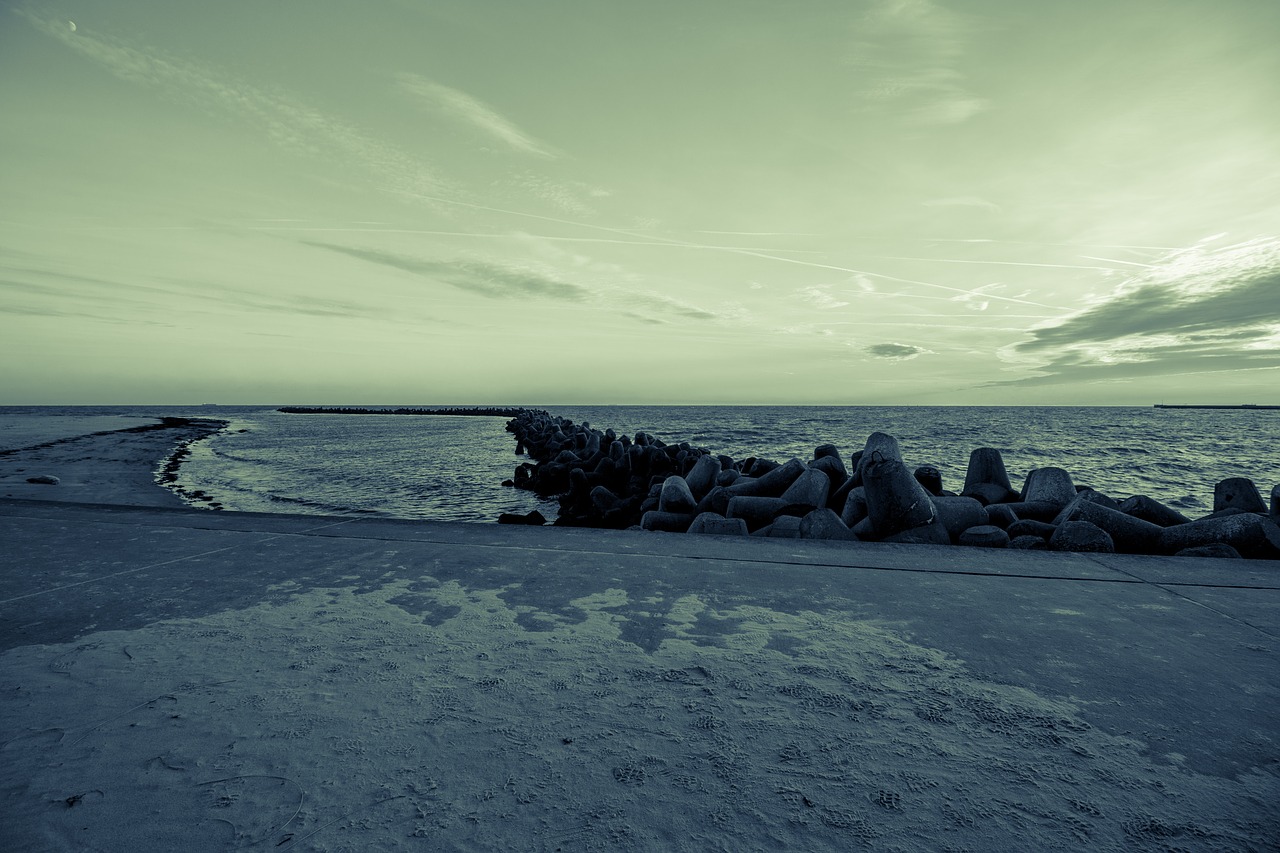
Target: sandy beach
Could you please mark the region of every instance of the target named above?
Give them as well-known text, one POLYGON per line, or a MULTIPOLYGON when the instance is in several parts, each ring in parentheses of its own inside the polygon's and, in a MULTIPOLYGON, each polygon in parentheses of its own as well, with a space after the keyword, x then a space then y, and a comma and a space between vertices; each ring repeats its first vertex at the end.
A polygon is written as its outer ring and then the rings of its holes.
POLYGON ((4 495, 55 497, 114 508, 0 499, 0 536, 6 543, 0 610, 0 782, 6 850, 958 850, 1274 851, 1280 835, 1280 588, 1271 563, 1067 554, 1005 554, 868 543, 865 548, 639 533, 180 510, 151 477, 177 430, 98 435, 1 457, 4 495), (65 478, 60 486, 21 491, 17 476, 40 472, 65 478))
POLYGON ((109 416, 48 416, 28 415, 0 418, 0 497, 142 506, 181 507, 188 505, 173 491, 156 484, 156 472, 182 444, 215 433, 218 421, 191 421, 167 427, 161 418, 132 418, 109 416), (57 477, 57 485, 27 482, 32 477, 57 477))

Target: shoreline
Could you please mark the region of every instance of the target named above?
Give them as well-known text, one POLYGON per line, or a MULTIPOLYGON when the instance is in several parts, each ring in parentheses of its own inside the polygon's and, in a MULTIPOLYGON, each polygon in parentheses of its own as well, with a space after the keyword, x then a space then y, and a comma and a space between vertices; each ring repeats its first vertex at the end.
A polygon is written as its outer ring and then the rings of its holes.
POLYGON ((70 435, 51 427, 47 434, 58 436, 19 447, 0 450, 0 496, 33 500, 158 507, 198 507, 203 493, 188 493, 176 484, 177 473, 192 444, 216 435, 230 424, 222 419, 158 417, 155 423, 70 435), (54 482, 30 482, 34 479, 54 482))

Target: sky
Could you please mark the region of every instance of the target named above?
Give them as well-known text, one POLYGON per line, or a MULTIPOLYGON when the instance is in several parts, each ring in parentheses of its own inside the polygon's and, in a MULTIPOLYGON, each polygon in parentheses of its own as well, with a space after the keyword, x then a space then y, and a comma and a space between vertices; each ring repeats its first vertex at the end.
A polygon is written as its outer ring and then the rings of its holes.
POLYGON ((1280 4, 1271 0, 809 0, 805 2, 550 0, 112 0, 0 0, 0 404, 524 404, 1149 405, 1153 403, 1280 403, 1280 4))

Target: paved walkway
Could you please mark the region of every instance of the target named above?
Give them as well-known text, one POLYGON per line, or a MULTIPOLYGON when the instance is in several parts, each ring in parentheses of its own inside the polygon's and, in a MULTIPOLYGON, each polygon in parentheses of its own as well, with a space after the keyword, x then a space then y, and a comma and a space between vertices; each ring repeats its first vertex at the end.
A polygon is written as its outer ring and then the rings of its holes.
POLYGON ((389 839, 407 849, 764 849, 1073 849, 1272 850, 1280 833, 1280 563, 1064 554, 396 521, 370 518, 267 515, 0 500, 0 665, 4 809, 21 844, 164 844, 168 825, 212 820, 204 848, 354 849, 389 839), (259 778, 288 779, 288 791, 241 791, 246 800, 284 799, 274 817, 180 799, 220 773, 244 786, 259 778), (149 803, 153 835, 91 800, 112 800, 108 783, 79 779, 78 762, 149 803), (152 756, 122 755, 131 725, 155 726, 147 742, 174 784, 159 790, 140 768, 152 756), (248 735, 219 728, 250 713, 259 732, 251 758, 213 741, 248 735), (221 709, 162 748, 168 722, 149 718, 170 705, 183 720, 221 709), (335 711, 334 696, 372 697, 357 717, 335 711), (423 732, 432 725, 454 727, 443 741, 423 732), (346 801, 335 790, 335 767, 347 782, 346 801), (352 751, 324 763, 340 740, 352 751))

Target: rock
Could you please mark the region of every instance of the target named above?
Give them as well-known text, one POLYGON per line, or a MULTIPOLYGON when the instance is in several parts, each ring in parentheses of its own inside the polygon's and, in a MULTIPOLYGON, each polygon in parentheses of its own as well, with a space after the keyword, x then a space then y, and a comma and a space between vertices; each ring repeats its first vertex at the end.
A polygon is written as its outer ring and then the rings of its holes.
POLYGON ((783 465, 775 467, 758 477, 742 477, 729 487, 733 495, 775 497, 781 496, 792 483, 807 469, 803 462, 794 458, 783 465))
POLYGON ((842 507, 841 519, 844 524, 851 528, 868 516, 865 487, 859 486, 850 490, 842 507))
POLYGON ((839 488, 833 489, 828 499, 828 507, 841 513, 847 502, 849 494, 856 488, 861 488, 861 480, 856 475, 848 477, 839 488))
POLYGON ((617 509, 619 504, 619 497, 603 485, 598 485, 593 488, 589 494, 589 498, 592 506, 598 515, 604 515, 617 509))
MULTIPOLYGON (((819 446, 815 448, 813 457, 815 461, 820 459, 829 457, 841 461, 840 452, 836 445, 828 443, 819 446)), ((840 466, 843 468, 843 464, 840 466)))
POLYGON ((716 486, 709 491, 705 497, 700 500, 695 509, 695 514, 700 514, 706 512, 713 512, 722 516, 726 516, 729 501, 733 496, 725 486, 716 486))
POLYGON ((770 524, 756 531, 750 535, 771 538, 800 538, 800 527, 802 518, 794 516, 779 516, 770 524))
POLYGON ((1245 511, 1264 515, 1268 514, 1268 510, 1254 482, 1248 478, 1239 477, 1224 479, 1216 484, 1214 492, 1214 512, 1230 508, 1238 508, 1245 511))
POLYGON ((1134 495, 1121 502, 1117 510, 1126 514, 1152 523, 1163 528, 1187 523, 1191 520, 1181 513, 1145 495, 1134 495))
POLYGON ((1027 476, 1022 493, 1022 500, 1027 503, 1042 502, 1057 505, 1060 510, 1077 497, 1077 491, 1070 475, 1065 469, 1054 467, 1042 467, 1030 471, 1027 476))
POLYGON ((968 529, 989 524, 989 515, 980 502, 972 498, 959 496, 955 497, 938 497, 934 496, 930 498, 934 505, 939 522, 946 528, 952 542, 958 542, 961 534, 968 529))
POLYGON ((863 449, 852 454, 850 458, 850 464, 848 470, 850 474, 850 480, 846 485, 850 488, 861 485, 861 460, 865 453, 863 449))
POLYGON ((1247 512, 1239 512, 1235 514, 1202 519, 1162 529, 1162 545, 1164 553, 1175 554, 1188 548, 1217 543, 1224 543, 1232 546, 1246 559, 1280 559, 1280 527, 1267 517, 1247 512))
POLYGON ((1082 493, 1060 513, 1055 522, 1060 528, 1063 523, 1073 521, 1089 521, 1107 532, 1117 552, 1132 554, 1162 554, 1162 528, 1152 523, 1125 514, 1117 510, 1095 502, 1086 493, 1082 493))
POLYGON ((571 470, 566 464, 550 461, 537 465, 533 477, 533 491, 541 496, 548 497, 565 493, 569 491, 571 470))
POLYGON ((503 513, 499 515, 498 524, 532 525, 533 526, 545 524, 546 519, 538 510, 534 510, 526 514, 522 514, 503 513))
POLYGON ((664 512, 655 510, 643 513, 640 524, 642 530, 653 531, 674 532, 683 533, 687 531, 694 518, 692 514, 682 513, 664 512))
POLYGON ((830 489, 831 482, 827 474, 820 470, 811 468, 802 473, 782 494, 781 499, 789 504, 801 504, 814 508, 825 507, 830 489))
POLYGON ((1020 518, 1011 508, 1012 505, 1006 504, 992 504, 986 506, 989 522, 996 526, 1006 529, 1012 524, 1020 518))
POLYGON ((781 466, 775 461, 763 458, 755 458, 750 460, 750 465, 744 464, 743 473, 751 478, 756 479, 781 466))
POLYGON ((39 475, 26 478, 26 482, 32 484, 52 485, 55 486, 59 484, 61 480, 57 477, 52 475, 39 475))
POLYGON ((830 484, 830 491, 834 492, 840 488, 849 478, 848 472, 839 456, 826 455, 817 458, 808 465, 810 471, 820 471, 827 476, 830 484))
POLYGON ((746 536, 748 532, 747 526, 744 520, 739 518, 729 519, 713 512, 705 512, 696 516, 688 529, 687 533, 694 534, 731 535, 746 536))
POLYGON ((734 482, 725 487, 735 496, 757 496, 758 492, 757 479, 753 477, 743 474, 738 477, 734 482))
POLYGON ((852 540, 857 538, 841 520, 835 512, 825 507, 814 510, 807 514, 800 520, 799 535, 801 539, 828 540, 852 540))
POLYGON ((865 485, 865 476, 866 468, 873 462, 875 457, 886 460, 893 460, 902 461, 901 452, 896 438, 888 434, 880 432, 873 432, 867 439, 863 451, 856 464, 855 471, 860 483, 865 485))
POLYGON ((1271 500, 1270 515, 1273 520, 1280 524, 1280 485, 1275 485, 1271 492, 1271 500))
POLYGON ((740 518, 745 521, 749 530, 754 531, 771 523, 789 504, 781 498, 751 495, 736 495, 729 500, 726 513, 727 518, 740 518))
POLYGON ((988 512, 992 514, 998 511, 998 508, 1004 508, 1018 519, 1033 519, 1041 521, 1050 522, 1065 508, 1055 502, 1038 501, 1034 502, 1017 501, 1006 503, 995 503, 987 505, 988 512))
POLYGON ((685 478, 687 484, 695 500, 702 500, 716 483, 716 478, 721 470, 721 464, 719 458, 710 454, 705 454, 699 457, 685 478))
POLYGON ((1058 526, 1048 544, 1049 550, 1057 551, 1099 553, 1114 553, 1115 546, 1111 536, 1099 526, 1089 521, 1077 520, 1068 520, 1058 526))
POLYGON ((882 538, 882 542, 904 544, 951 545, 950 538, 944 526, 935 520, 935 521, 882 538))
POLYGON ((698 503, 686 480, 682 476, 673 475, 666 478, 662 485, 659 503, 659 511, 665 512, 690 514, 694 512, 698 503))
POLYGON ((1010 537, 1006 531, 993 525, 978 525, 963 531, 958 538, 958 544, 962 546, 993 548, 1006 548, 1010 542, 1010 537))
POLYGON ((978 483, 967 487, 961 492, 962 496, 975 498, 985 505, 1010 502, 1017 500, 1017 494, 1010 489, 995 483, 978 483))
MULTIPOLYGON (((1001 453, 997 448, 976 448, 971 452, 963 488, 961 494, 966 495, 975 487, 982 484, 992 484, 1003 487, 1006 492, 1013 492, 1001 453)), ((993 503, 998 501, 988 501, 993 503)))
POLYGON ((1031 519, 1021 519, 1008 526, 1007 531, 1011 538, 1016 538, 1022 536, 1035 536, 1046 541, 1050 539, 1056 529, 1055 525, 1037 520, 1031 519))
POLYGON ((780 496, 807 470, 807 466, 800 460, 795 457, 784 464, 768 472, 757 479, 759 494, 770 496, 780 496))
POLYGON ((933 496, 940 496, 942 492, 942 482, 941 473, 938 468, 930 465, 918 466, 914 471, 913 475, 918 482, 933 496))
POLYGON ((733 484, 736 480, 740 478, 741 474, 738 470, 732 468, 723 470, 716 476, 715 485, 720 486, 728 486, 733 484))
POLYGON ((915 479, 901 460, 885 457, 875 452, 870 463, 864 465, 863 478, 869 518, 876 536, 882 538, 934 522, 937 512, 930 495, 915 479))
POLYGON ((1078 487, 1076 498, 1114 510, 1119 510, 1120 502, 1109 496, 1092 488, 1086 487, 1078 487))
POLYGON ((1010 549, 1025 550, 1047 550, 1048 544, 1046 540, 1036 536, 1025 535, 1011 538, 1008 546, 1010 549))
POLYGON ((1225 543, 1218 542, 1198 546, 1190 547, 1177 552, 1174 556, 1181 557, 1222 558, 1235 559, 1240 559, 1242 555, 1233 547, 1225 543))

